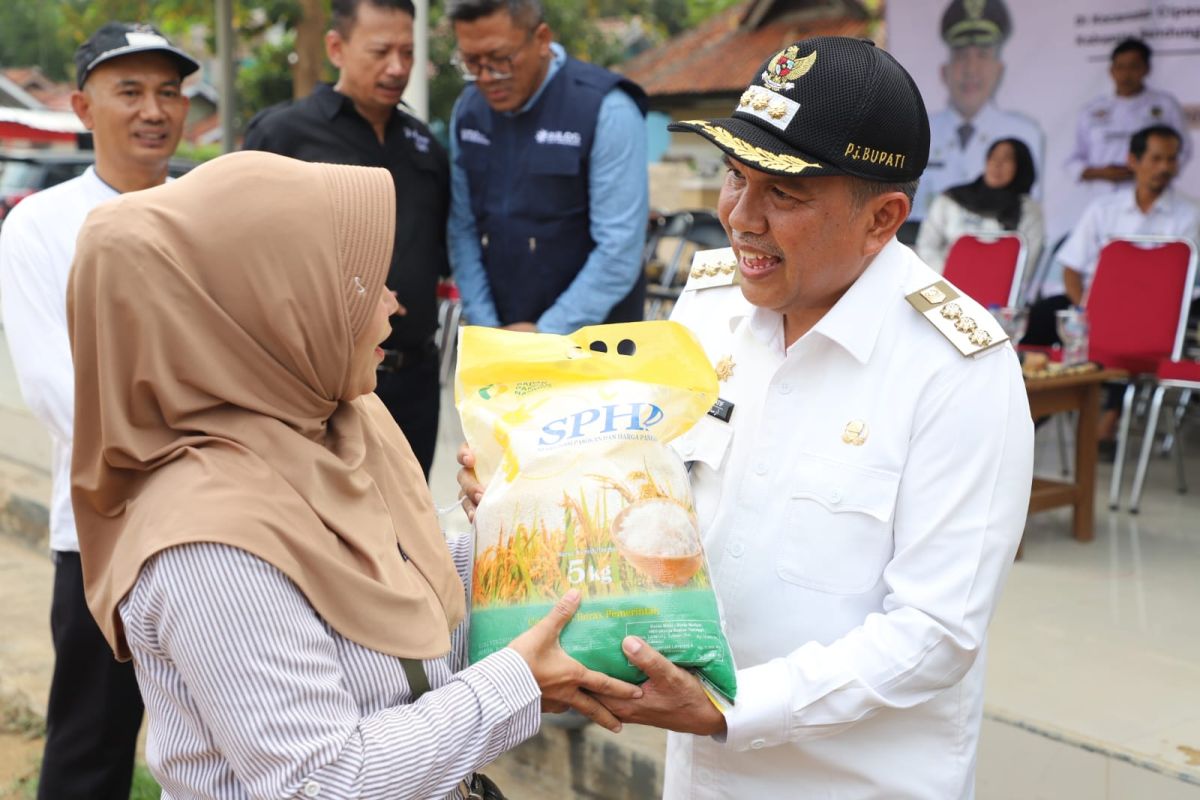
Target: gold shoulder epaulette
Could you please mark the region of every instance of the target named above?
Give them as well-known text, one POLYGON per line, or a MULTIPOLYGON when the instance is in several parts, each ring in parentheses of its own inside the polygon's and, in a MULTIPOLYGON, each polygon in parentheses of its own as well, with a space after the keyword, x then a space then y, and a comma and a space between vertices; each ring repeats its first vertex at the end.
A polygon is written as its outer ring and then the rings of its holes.
POLYGON ((732 247, 698 251, 694 254, 684 291, 689 291, 733 285, 740 282, 740 273, 732 247))
POLYGON ((997 321, 976 301, 960 292, 944 281, 939 281, 906 296, 907 301, 965 356, 976 357, 1002 344, 1009 338, 997 321))

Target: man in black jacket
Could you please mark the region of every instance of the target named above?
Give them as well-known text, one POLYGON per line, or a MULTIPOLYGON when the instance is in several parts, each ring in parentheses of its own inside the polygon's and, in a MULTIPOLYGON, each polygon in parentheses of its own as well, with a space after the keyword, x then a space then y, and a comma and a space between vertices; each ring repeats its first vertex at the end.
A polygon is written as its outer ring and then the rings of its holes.
POLYGON ((438 359, 433 337, 436 330, 436 288, 439 278, 449 273, 445 236, 449 199, 449 165, 446 153, 427 127, 400 104, 413 63, 413 25, 415 10, 411 0, 333 0, 332 28, 326 35, 327 54, 340 73, 334 86, 320 84, 308 98, 260 112, 249 124, 244 148, 268 151, 308 161, 384 167, 392 174, 396 189, 396 238, 387 285, 394 290, 407 313, 394 321, 392 336, 384 343, 386 355, 379 369, 377 392, 403 430, 428 477, 435 449, 439 406, 438 359))

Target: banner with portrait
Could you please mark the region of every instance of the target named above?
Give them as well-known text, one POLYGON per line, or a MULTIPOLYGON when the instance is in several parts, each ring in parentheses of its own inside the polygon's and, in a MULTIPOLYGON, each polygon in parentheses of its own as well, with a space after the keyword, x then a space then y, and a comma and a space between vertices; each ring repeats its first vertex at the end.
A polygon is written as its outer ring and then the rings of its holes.
MULTIPOLYGON (((921 90, 930 113, 932 138, 930 164, 913 215, 920 218, 931 197, 952 185, 974 179, 982 172, 988 139, 1014 137, 1026 142, 1033 152, 1038 178, 1034 193, 1044 204, 1048 243, 1055 242, 1070 229, 1089 200, 1105 187, 1095 181, 1081 181, 1078 163, 1070 163, 1086 104, 1115 90, 1109 70, 1112 48, 1128 36, 1142 39, 1154 50, 1146 86, 1172 94, 1181 106, 1194 140, 1200 113, 1200 0, 891 0, 886 11, 887 48, 910 71, 921 90), (962 42, 991 42, 995 46, 962 48, 962 42)), ((1183 193, 1200 198, 1200 170, 1193 151, 1174 186, 1183 193)), ((1105 112, 1092 108, 1087 112, 1100 121, 1105 112)), ((1156 120, 1163 110, 1154 105, 1149 112, 1156 120)))

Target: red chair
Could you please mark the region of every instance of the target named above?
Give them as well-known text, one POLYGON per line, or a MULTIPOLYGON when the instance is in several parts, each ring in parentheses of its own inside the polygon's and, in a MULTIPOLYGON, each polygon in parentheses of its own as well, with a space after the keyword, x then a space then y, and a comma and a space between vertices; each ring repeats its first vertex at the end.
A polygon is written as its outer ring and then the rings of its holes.
MULTIPOLYGON (((1151 458, 1158 419, 1166 392, 1172 389, 1180 389, 1184 393, 1181 399, 1181 411, 1186 410, 1186 405, 1192 392, 1200 392, 1200 361, 1188 359, 1163 361, 1156 374, 1157 384, 1152 400, 1145 434, 1134 479, 1130 508, 1130 513, 1138 513, 1145 480, 1151 458)), ((1172 448, 1176 466, 1177 488, 1181 494, 1187 491, 1184 472, 1183 437, 1181 432, 1182 414, 1167 413, 1171 423, 1173 443, 1172 448)))
POLYGON ((1188 240, 1146 236, 1112 239, 1102 250, 1085 299, 1089 328, 1089 359, 1105 366, 1130 372, 1132 378, 1124 393, 1109 502, 1111 509, 1118 508, 1133 405, 1139 381, 1153 381, 1161 361, 1180 359, 1196 265, 1196 246, 1188 240))
POLYGON ((986 308, 994 306, 1015 306, 1019 298, 1027 254, 1023 239, 1017 234, 978 234, 965 234, 956 240, 948 252, 943 273, 946 280, 986 308))

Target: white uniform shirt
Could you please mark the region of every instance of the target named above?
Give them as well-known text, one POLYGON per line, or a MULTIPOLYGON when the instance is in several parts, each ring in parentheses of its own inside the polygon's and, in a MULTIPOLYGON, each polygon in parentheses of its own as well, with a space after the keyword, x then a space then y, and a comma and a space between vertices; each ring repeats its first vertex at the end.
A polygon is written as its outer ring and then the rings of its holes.
POLYGON ((1182 138, 1180 161, 1181 168, 1191 155, 1191 141, 1185 117, 1178 101, 1170 94, 1147 87, 1140 94, 1130 97, 1121 97, 1114 94, 1104 95, 1096 98, 1082 108, 1077 122, 1074 147, 1067 163, 1068 174, 1073 179, 1087 185, 1092 197, 1102 196, 1132 186, 1132 181, 1117 183, 1101 180, 1081 181, 1080 176, 1085 168, 1115 165, 1126 166, 1131 137, 1138 131, 1151 125, 1164 124, 1174 128, 1182 138))
POLYGON ((24 401, 36 418, 48 429, 52 442, 52 492, 50 512, 50 547, 56 551, 78 551, 79 547, 70 495, 70 474, 74 407, 73 368, 66 315, 67 283, 79 230, 91 209, 118 194, 89 167, 82 175, 28 197, 10 212, 0 230, 0 298, 6 337, 24 401))
POLYGON ((928 165, 921 178, 911 217, 914 221, 924 218, 933 199, 950 187, 971 182, 983 173, 988 149, 997 139, 1016 138, 1028 146, 1034 161, 1036 180, 1032 192, 1035 198, 1041 198, 1044 133, 1035 121, 1017 112, 1000 110, 993 103, 987 103, 969 123, 951 106, 930 115, 930 151, 928 165), (965 123, 972 127, 964 148, 958 131, 965 123))
POLYGON ((939 273, 944 273, 945 260, 953 244, 963 235, 969 233, 1017 233, 1021 235, 1026 251, 1025 270, 1029 270, 1036 264, 1044 242, 1044 223, 1040 204, 1028 195, 1022 197, 1020 218, 1017 231, 1005 230, 996 218, 982 216, 965 208, 944 192, 935 199, 920 226, 915 244, 915 250, 924 262, 939 273))
POLYGON ((1112 237, 1149 235, 1190 239, 1194 243, 1200 244, 1200 206, 1190 199, 1170 189, 1163 193, 1147 212, 1143 213, 1137 204, 1134 189, 1128 186, 1124 191, 1099 196, 1091 202, 1057 255, 1057 260, 1085 276, 1085 287, 1094 272, 1102 248, 1112 237))
POLYGON ((693 329, 714 362, 729 355, 735 364, 719 395, 735 404, 730 424, 707 416, 675 444, 688 461, 714 585, 723 609, 738 674, 737 704, 727 715, 727 740, 676 734, 669 737, 665 794, 668 800, 732 798, 922 798, 948 800, 972 797, 976 744, 981 720, 985 633, 1024 527, 1031 485, 1033 432, 1023 381, 1013 350, 1007 343, 977 358, 965 358, 905 301, 905 295, 939 280, 911 251, 893 240, 819 324, 784 352, 781 316, 749 305, 735 286, 684 293, 673 317, 693 329), (853 420, 867 424, 862 446, 843 442, 844 427, 853 420))

